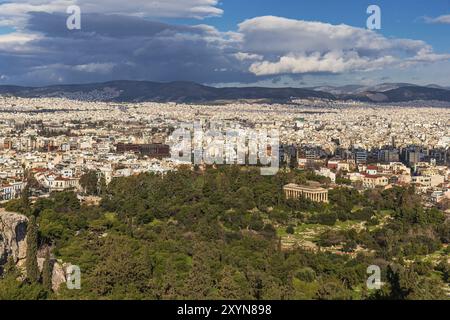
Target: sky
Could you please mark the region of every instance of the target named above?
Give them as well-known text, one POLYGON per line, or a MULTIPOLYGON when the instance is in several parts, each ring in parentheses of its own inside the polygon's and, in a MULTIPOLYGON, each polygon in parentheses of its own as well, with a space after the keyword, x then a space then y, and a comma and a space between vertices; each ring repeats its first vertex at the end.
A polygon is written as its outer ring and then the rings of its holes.
POLYGON ((190 81, 217 86, 246 86, 253 85, 277 87, 306 87, 330 85, 364 84, 369 85, 390 82, 401 82, 450 86, 450 0, 398 0, 394 1, 336 0, 95 0, 0 0, 0 85, 7 84, 36 86, 58 84, 101 82, 113 80, 190 81), (66 23, 68 18, 67 7, 77 4, 81 11, 81 30, 68 30, 66 23), (378 5, 381 11, 381 30, 368 30, 366 22, 370 15, 366 12, 369 5, 378 5))

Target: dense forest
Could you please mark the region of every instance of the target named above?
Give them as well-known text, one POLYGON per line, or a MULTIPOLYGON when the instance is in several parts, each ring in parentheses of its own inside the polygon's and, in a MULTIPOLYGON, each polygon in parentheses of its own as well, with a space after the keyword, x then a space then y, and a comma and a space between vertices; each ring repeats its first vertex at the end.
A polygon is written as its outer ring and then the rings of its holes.
POLYGON ((94 174, 87 174, 82 181, 87 193, 101 197, 100 205, 81 205, 74 192, 55 193, 49 198, 32 201, 25 195, 6 204, 6 210, 20 212, 30 217, 28 239, 27 278, 19 281, 17 268, 11 263, 6 264, 0 283, 0 299, 332 299, 446 299, 449 282, 450 267, 448 262, 450 234, 450 221, 437 208, 425 208, 412 188, 359 191, 345 186, 330 190, 330 204, 317 204, 304 199, 286 200, 281 189, 287 183, 305 183, 308 179, 327 184, 326 180, 310 172, 294 170, 280 171, 276 176, 262 176, 256 168, 225 166, 204 170, 183 168, 163 176, 150 174, 115 179, 108 185, 98 182, 94 174), (54 294, 49 283, 49 261, 52 257, 80 266, 82 273, 82 290, 70 290, 64 287, 54 294), (286 248, 284 241, 289 236, 301 235, 303 228, 311 225, 322 227, 314 242, 315 248, 311 249, 296 243, 286 248), (367 290, 367 268, 371 265, 381 266, 383 286, 380 290, 367 290), (36 271, 36 250, 42 247, 49 247, 42 272, 36 271), (350 222, 358 223, 359 228, 335 228, 350 222), (339 247, 339 254, 329 249, 339 247))

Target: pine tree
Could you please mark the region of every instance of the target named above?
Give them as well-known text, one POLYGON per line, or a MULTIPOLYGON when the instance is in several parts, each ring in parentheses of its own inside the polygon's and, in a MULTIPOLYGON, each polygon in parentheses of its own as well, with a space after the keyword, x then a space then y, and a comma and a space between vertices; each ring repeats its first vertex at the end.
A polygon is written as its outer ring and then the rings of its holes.
POLYGON ((30 282, 35 283, 39 281, 39 270, 37 261, 38 241, 38 232, 35 217, 31 215, 27 228, 27 247, 26 262, 26 266, 27 278, 30 282))
POLYGON ((45 258, 43 266, 42 277, 42 283, 44 287, 48 292, 52 292, 52 268, 50 260, 50 250, 47 249, 45 258))

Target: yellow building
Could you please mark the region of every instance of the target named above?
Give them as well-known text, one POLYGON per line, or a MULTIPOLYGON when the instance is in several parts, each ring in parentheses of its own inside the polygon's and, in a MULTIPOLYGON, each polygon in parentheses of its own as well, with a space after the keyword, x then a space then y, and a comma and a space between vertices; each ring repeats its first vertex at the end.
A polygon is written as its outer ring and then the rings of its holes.
POLYGON ((315 202, 321 202, 328 203, 328 190, 321 187, 309 186, 300 185, 294 184, 288 184, 283 187, 283 190, 287 199, 298 199, 301 197, 308 199, 315 202))

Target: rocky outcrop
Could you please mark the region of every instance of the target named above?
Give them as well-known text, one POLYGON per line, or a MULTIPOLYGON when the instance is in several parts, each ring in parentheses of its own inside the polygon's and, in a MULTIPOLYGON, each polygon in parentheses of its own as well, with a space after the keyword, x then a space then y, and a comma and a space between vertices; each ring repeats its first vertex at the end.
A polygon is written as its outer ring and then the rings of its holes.
POLYGON ((63 285, 66 283, 69 275, 68 271, 70 266, 73 266, 69 263, 64 263, 61 261, 55 261, 53 265, 52 278, 52 288, 54 292, 57 292, 61 287, 63 285))
MULTIPOLYGON (((52 272, 52 291, 57 292, 64 283, 66 283, 68 275, 67 268, 72 265, 68 263, 64 263, 62 260, 51 259, 50 261, 52 272)), ((38 257, 37 259, 39 271, 42 272, 44 264, 45 258, 42 258, 38 257)), ((41 250, 44 251, 46 250, 41 250)))
MULTIPOLYGON (((1 208, 0 209, 0 275, 1 275, 3 265, 7 262, 9 257, 12 256, 17 266, 25 273, 25 266, 27 247, 26 238, 28 219, 26 216, 16 213, 8 212, 1 208)), ((59 290, 62 285, 67 281, 68 274, 67 269, 72 264, 51 259, 52 271, 52 288, 55 292, 59 290)), ((42 272, 44 262, 45 252, 52 249, 49 247, 43 247, 38 250, 37 262, 40 272, 42 272)))
POLYGON ((0 266, 5 264, 11 255, 18 266, 22 266, 25 262, 27 249, 26 244, 26 235, 28 219, 26 216, 15 213, 3 211, 5 210, 0 208, 0 266))

